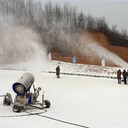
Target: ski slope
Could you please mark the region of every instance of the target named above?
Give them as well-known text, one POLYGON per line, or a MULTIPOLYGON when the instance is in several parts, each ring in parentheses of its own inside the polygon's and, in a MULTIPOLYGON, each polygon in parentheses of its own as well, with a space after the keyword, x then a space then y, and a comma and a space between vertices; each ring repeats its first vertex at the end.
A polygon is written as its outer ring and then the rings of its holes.
MULTIPOLYGON (((42 110, 35 109, 27 110, 31 113, 45 112, 39 115, 29 115, 25 112, 17 113, 12 112, 12 106, 3 106, 2 101, 3 103, 3 98, 0 97, 0 128, 36 128, 78 128, 83 127, 88 128, 86 127, 93 128, 128 128, 128 86, 124 85, 125 84, 118 85, 116 79, 104 78, 89 77, 85 76, 63 75, 61 73, 60 79, 57 79, 55 73, 42 72, 33 74, 35 77, 35 87, 42 87, 43 91, 45 91, 45 99, 50 100, 51 104, 51 108, 47 109, 47 113, 42 110)), ((49 71, 55 71, 56 64, 59 64, 62 72, 79 73, 103 75, 108 75, 115 76, 114 72, 116 72, 117 68, 109 68, 105 67, 105 68, 97 66, 77 65, 72 65, 74 64, 53 61, 49 67, 49 71), (91 70, 89 70, 89 66, 91 70)), ((5 70, 3 67, 0 71, 0 95, 6 94, 7 92, 11 93, 14 99, 15 94, 12 89, 12 85, 22 74, 28 72, 21 70, 5 70)), ((13 69, 17 67, 11 67, 13 69)))

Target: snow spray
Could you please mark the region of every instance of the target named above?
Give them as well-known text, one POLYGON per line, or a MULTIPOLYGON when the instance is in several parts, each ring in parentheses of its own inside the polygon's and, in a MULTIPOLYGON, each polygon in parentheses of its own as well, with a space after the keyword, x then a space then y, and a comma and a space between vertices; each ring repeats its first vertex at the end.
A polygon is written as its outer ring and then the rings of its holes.
POLYGON ((128 67, 128 63, 127 63, 118 56, 112 52, 111 52, 104 47, 100 45, 100 44, 96 42, 91 38, 90 37, 87 33, 86 35, 82 36, 81 37, 80 41, 82 45, 78 45, 80 46, 79 49, 81 49, 81 53, 86 56, 93 60, 95 60, 97 58, 102 59, 100 60, 105 59, 107 61, 113 63, 111 64, 115 64, 117 65, 125 68, 128 67))
POLYGON ((87 32, 83 34, 83 30, 82 32, 78 32, 69 30, 64 31, 63 27, 57 26, 55 24, 55 26, 51 28, 47 34, 48 37, 44 37, 47 38, 47 46, 54 50, 54 49, 62 55, 66 56, 73 55, 78 55, 87 57, 91 60, 89 61, 96 61, 98 59, 102 60, 103 59, 104 59, 112 64, 116 64, 117 65, 125 68, 128 67, 128 64, 118 56, 112 52, 111 52, 104 47, 102 46, 98 43, 93 40, 87 32), (50 35, 50 41, 48 38, 50 35))
POLYGON ((1 20, 0 23, 0 65, 3 66, 11 65, 13 67, 23 68, 32 72, 35 71, 41 71, 46 69, 48 64, 47 57, 47 51, 45 47, 41 42, 39 35, 38 35, 28 26, 23 26, 19 25, 11 24, 6 23, 1 20))

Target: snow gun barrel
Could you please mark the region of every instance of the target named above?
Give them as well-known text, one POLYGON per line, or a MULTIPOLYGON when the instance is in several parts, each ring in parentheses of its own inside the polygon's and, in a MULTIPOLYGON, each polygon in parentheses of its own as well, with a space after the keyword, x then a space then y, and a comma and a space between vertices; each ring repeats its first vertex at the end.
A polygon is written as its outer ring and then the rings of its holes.
POLYGON ((31 87, 34 82, 34 76, 33 75, 29 73, 26 73, 24 74, 20 77, 21 78, 16 81, 18 82, 15 82, 12 86, 14 92, 18 95, 24 96, 26 92, 27 93, 30 89, 31 87))

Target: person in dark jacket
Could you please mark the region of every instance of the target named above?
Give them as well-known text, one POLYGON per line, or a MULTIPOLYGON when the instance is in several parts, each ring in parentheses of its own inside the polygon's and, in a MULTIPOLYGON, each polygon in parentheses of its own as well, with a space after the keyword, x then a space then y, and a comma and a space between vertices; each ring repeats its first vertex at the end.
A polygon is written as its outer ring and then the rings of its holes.
POLYGON ((124 84, 127 84, 127 73, 125 69, 124 70, 123 72, 124 84))
POLYGON ((60 78, 60 69, 59 64, 56 68, 56 72, 57 78, 60 78))
POLYGON ((117 72, 117 74, 118 84, 121 84, 121 72, 120 68, 117 72))

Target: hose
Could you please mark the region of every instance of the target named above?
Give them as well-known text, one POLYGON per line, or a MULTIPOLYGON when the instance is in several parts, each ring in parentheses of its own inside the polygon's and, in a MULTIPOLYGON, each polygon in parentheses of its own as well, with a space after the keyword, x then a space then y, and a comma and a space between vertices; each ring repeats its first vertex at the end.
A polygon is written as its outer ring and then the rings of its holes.
MULTIPOLYGON (((19 117, 30 116, 34 115, 45 118, 59 122, 67 124, 72 125, 79 127, 85 128, 89 128, 89 127, 82 125, 70 122, 58 119, 53 117, 42 115, 40 114, 43 114, 47 112, 47 111, 48 110, 44 109, 46 111, 35 113, 28 112, 25 108, 24 110, 26 113, 27 114, 20 115, 16 115, 4 116, 0 116, 0 118, 4 118, 15 117, 19 117)), ((37 106, 32 106, 32 107, 40 109, 41 108, 35 107, 37 106)))
POLYGON ((42 114, 48 111, 46 110, 42 112, 32 113, 31 113, 27 111, 26 110, 25 108, 24 110, 27 114, 20 115, 16 115, 4 116, 0 116, 0 118, 13 117, 20 117, 29 116, 42 114))
POLYGON ((0 95, 0 97, 5 97, 5 95, 0 95))
POLYGON ((76 126, 79 127, 85 128, 89 128, 89 127, 82 125, 70 122, 58 119, 51 117, 43 115, 36 115, 38 116, 52 120, 63 123, 76 126))
MULTIPOLYGON (((24 109, 24 110, 25 112, 31 115, 35 115, 45 118, 56 121, 67 124, 72 125, 79 127, 85 128, 89 128, 89 127, 82 125, 70 122, 58 119, 48 116, 42 115, 39 115, 47 112, 46 108, 45 110, 44 108, 45 112, 41 113, 31 113, 25 110, 27 109, 24 109)), ((40 109, 39 107, 30 105, 32 107, 34 107, 40 109)))

